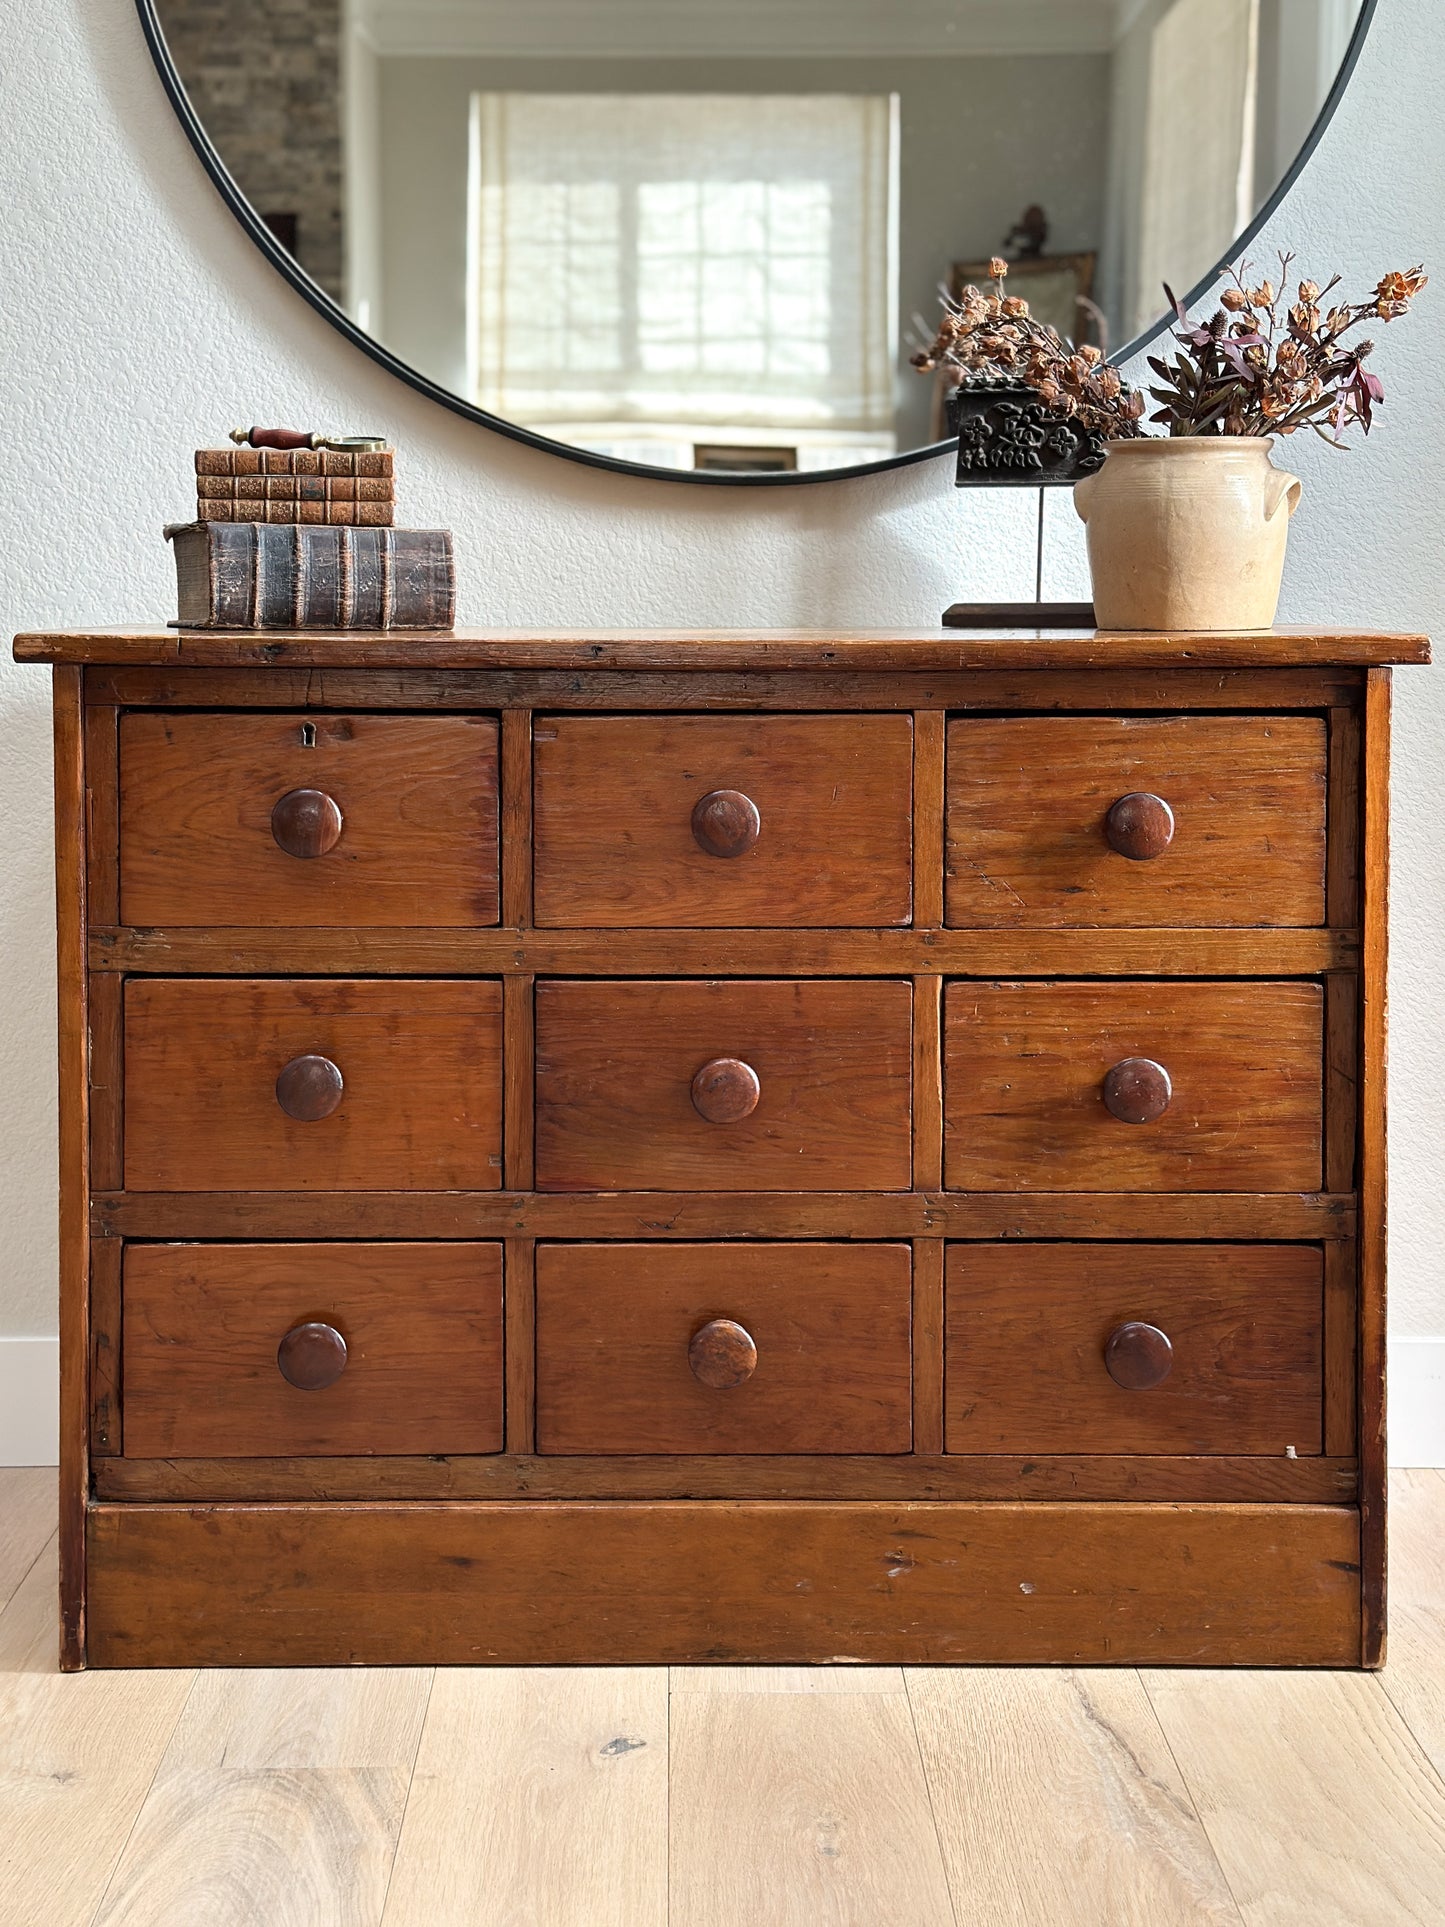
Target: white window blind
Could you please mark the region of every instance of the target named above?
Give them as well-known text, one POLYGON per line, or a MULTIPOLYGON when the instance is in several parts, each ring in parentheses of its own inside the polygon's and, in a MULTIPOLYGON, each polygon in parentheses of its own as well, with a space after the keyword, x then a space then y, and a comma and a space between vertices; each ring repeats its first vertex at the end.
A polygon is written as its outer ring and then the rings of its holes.
POLYGON ((1140 251, 1133 295, 1134 326, 1147 327, 1163 309, 1162 282, 1172 280, 1180 297, 1215 265, 1253 216, 1254 148, 1257 84, 1258 0, 1175 0, 1152 29, 1143 164, 1143 196, 1140 251))
POLYGON ((478 404, 513 421, 585 435, 589 424, 615 432, 652 423, 709 431, 891 431, 896 334, 895 103, 891 96, 580 95, 480 93, 473 97, 469 330, 473 392, 478 404))

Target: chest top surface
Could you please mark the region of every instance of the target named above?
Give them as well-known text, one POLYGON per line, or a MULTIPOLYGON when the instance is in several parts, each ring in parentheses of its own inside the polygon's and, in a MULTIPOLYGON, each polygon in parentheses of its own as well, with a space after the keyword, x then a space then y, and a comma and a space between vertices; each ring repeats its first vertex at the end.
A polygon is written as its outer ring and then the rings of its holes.
POLYGON ((1300 626, 1257 632, 1137 632, 1009 630, 973 633, 939 629, 540 630, 463 628, 448 632, 183 631, 169 627, 119 626, 17 635, 13 651, 18 662, 175 667, 294 666, 459 669, 804 670, 921 671, 1322 667, 1428 663, 1430 642, 1421 634, 1300 626))

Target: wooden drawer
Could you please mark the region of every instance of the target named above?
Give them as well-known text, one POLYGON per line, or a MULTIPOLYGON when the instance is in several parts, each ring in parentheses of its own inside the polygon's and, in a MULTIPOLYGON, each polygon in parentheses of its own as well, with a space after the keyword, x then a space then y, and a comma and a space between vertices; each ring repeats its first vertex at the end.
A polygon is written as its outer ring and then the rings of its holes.
POLYGON ((535 914, 538 925, 612 927, 902 926, 911 915, 912 722, 910 716, 752 716, 553 717, 535 723, 535 914))
POLYGON ((1323 994, 1314 983, 1112 982, 951 983, 945 998, 945 1174, 950 1189, 986 1191, 1313 1191, 1321 1185, 1323 994))
POLYGON ((501 1181, 501 992, 497 981, 133 979, 126 984, 124 1030, 124 1170, 127 1189, 167 1191, 434 1190, 497 1188, 501 1181))
POLYGON ((728 981, 698 982, 542 982, 536 989, 536 1184, 542 1190, 906 1190, 911 1177, 911 985, 900 981, 728 981))
POLYGON ((127 1456, 281 1457, 311 1454, 475 1454, 501 1451, 503 1418, 501 1246, 495 1244, 131 1245, 124 1261, 123 1415, 127 1456))
POLYGON ((1172 718, 1032 717, 957 720, 949 726, 947 756, 947 921, 954 925, 1035 927, 1258 926, 1320 925, 1325 915, 1326 728, 1318 717, 1200 716, 1172 718))
POLYGON ((911 1252, 907 1245, 792 1244, 668 1245, 541 1245, 537 1252, 537 1445, 541 1453, 904 1453, 911 1445, 911 1252))
POLYGON ((230 714, 131 713, 120 722, 120 903, 122 920, 130 925, 461 926, 495 924, 498 914, 498 727, 492 718, 462 716, 230 714))
POLYGON ((1179 1455, 1318 1454, 1322 1448, 1322 1258, 1316 1247, 1269 1245, 952 1244, 946 1266, 945 1449, 965 1453, 1129 1453, 1179 1455))

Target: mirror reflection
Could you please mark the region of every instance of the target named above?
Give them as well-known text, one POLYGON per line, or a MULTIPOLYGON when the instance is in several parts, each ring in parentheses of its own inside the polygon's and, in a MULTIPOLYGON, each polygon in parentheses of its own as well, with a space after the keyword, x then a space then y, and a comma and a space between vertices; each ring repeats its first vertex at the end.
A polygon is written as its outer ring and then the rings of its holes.
POLYGON ((1361 0, 737 0, 155 0, 171 55, 199 118, 243 194, 306 273, 398 358, 483 409, 559 442, 650 466, 752 473, 840 468, 897 456, 943 438, 942 391, 907 365, 936 324, 939 288, 981 279, 994 252, 1011 260, 1009 287, 1064 333, 1116 353, 1161 316, 1163 281, 1185 291, 1211 269, 1288 172, 1346 57, 1361 0))

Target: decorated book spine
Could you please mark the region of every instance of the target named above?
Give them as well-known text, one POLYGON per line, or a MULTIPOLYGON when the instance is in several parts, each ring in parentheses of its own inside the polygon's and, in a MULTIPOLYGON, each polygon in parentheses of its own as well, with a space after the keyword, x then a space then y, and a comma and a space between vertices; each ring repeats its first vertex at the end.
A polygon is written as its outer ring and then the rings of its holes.
POLYGON ((452 537, 449 531, 351 527, 276 526, 252 520, 243 522, 204 521, 167 528, 177 561, 178 627, 250 630, 259 629, 452 629, 455 619, 455 581, 452 537))
POLYGON ((311 475, 391 480, 394 475, 394 450, 346 451, 322 449, 275 450, 232 447, 195 451, 196 476, 221 477, 311 475))

